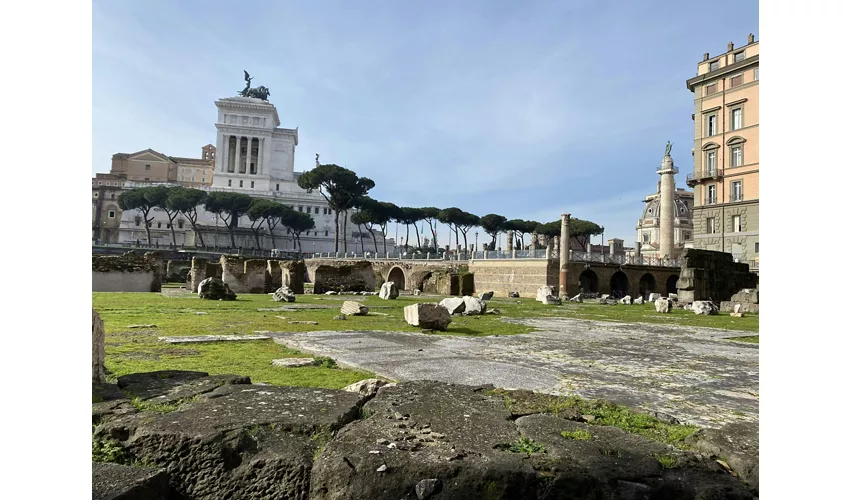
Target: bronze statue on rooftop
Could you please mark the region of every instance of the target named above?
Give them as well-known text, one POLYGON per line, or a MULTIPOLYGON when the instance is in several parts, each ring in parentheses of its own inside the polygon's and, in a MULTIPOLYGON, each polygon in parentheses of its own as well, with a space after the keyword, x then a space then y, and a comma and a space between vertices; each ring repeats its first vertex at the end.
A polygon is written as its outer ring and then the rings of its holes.
POLYGON ((245 88, 238 93, 243 97, 256 98, 267 101, 270 94, 270 92, 268 88, 264 86, 261 86, 257 88, 252 88, 251 85, 252 78, 247 71, 243 70, 246 84, 245 88))

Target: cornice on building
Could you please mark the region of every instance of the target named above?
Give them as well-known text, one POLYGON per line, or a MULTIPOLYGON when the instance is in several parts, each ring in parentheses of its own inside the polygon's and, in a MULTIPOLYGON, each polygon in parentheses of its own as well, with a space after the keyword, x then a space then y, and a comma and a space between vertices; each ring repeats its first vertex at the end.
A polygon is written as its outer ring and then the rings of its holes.
POLYGON ((725 75, 745 69, 749 67, 758 65, 759 59, 759 54, 756 55, 723 67, 713 71, 695 77, 687 80, 686 83, 688 90, 694 92, 696 86, 712 81, 725 75))

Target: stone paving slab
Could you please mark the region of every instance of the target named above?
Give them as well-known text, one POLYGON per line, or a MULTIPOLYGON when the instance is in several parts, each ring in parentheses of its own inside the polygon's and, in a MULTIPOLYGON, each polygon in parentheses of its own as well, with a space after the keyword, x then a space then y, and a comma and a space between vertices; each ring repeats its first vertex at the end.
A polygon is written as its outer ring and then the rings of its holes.
POLYGON ((233 341, 240 341, 263 340, 269 339, 273 337, 266 335, 205 335, 201 336, 183 336, 159 337, 158 340, 173 344, 182 343, 195 343, 210 342, 233 341))
POLYGON ((673 416, 683 422, 716 428, 731 422, 758 422, 759 349, 757 344, 730 342, 724 338, 751 334, 743 332, 662 324, 634 324, 558 318, 557 319, 506 320, 539 328, 538 332, 511 336, 471 337, 444 336, 405 332, 353 331, 282 332, 271 333, 276 342, 312 355, 333 357, 340 364, 363 369, 399 381, 432 380, 471 385, 493 384, 497 387, 534 390, 558 394, 576 394, 589 398, 600 398, 673 416))

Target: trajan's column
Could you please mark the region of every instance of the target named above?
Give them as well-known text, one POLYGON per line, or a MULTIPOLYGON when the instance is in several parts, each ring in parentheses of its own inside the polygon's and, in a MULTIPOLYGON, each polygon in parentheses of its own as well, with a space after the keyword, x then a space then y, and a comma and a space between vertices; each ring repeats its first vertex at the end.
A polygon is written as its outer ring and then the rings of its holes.
POLYGON ((660 214, 660 229, 659 256, 662 258, 675 258, 674 251, 674 228, 675 206, 674 198, 675 188, 675 181, 674 176, 678 171, 673 162, 671 155, 672 144, 668 141, 662 163, 657 172, 661 177, 660 198, 659 208, 660 214))

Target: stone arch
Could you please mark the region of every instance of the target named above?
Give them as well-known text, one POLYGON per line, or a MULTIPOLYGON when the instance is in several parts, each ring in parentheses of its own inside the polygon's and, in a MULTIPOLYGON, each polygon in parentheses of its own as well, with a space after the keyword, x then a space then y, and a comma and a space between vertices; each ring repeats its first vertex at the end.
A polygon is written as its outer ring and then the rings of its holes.
POLYGON ((629 293, 629 280, 626 274, 622 271, 617 271, 612 276, 610 282, 611 295, 614 297, 621 298, 629 293))
POLYGON ((426 272, 416 279, 416 283, 415 288, 421 292, 425 292, 425 284, 428 279, 432 277, 432 272, 426 272))
POLYGON ((406 280, 404 272, 400 267, 397 266, 392 268, 389 272, 387 276, 386 281, 390 281, 394 282, 398 290, 405 290, 405 280, 406 280))
POLYGON ((656 292, 656 281, 654 276, 650 273, 645 273, 640 277, 639 284, 639 295, 644 298, 648 296, 648 294, 656 292))
POLYGON ((579 277, 582 293, 599 293, 599 280, 597 275, 593 270, 587 269, 580 273, 579 277))
POLYGON ((675 274, 670 275, 666 281, 666 290, 667 294, 673 293, 677 293, 677 286, 676 286, 679 276, 675 274))

